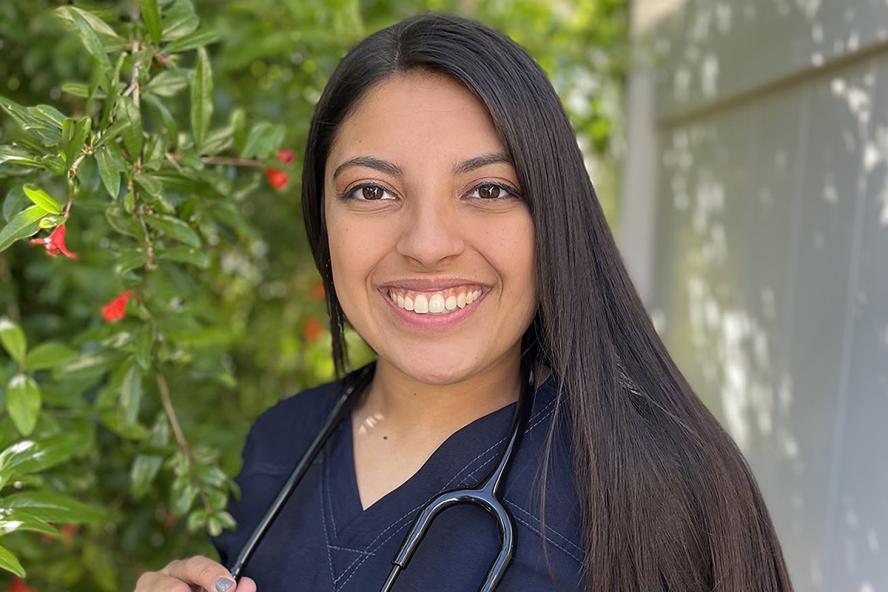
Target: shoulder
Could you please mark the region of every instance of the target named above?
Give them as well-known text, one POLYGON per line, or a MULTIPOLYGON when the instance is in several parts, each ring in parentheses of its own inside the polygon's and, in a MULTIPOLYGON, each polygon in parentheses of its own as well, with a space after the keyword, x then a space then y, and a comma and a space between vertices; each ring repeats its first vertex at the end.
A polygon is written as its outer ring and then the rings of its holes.
POLYGON ((308 446, 331 409, 339 392, 340 382, 335 380, 305 389, 282 399, 267 409, 257 417, 250 429, 244 449, 244 461, 243 472, 274 472, 290 469, 308 446))

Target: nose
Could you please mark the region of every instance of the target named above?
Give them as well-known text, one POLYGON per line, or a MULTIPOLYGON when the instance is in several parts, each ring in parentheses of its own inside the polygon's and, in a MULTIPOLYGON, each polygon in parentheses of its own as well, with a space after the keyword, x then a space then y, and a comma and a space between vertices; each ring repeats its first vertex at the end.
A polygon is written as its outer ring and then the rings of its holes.
POLYGON ((402 255, 413 259, 427 267, 435 267, 444 259, 460 254, 464 248, 464 239, 460 226, 456 209, 447 198, 439 198, 426 194, 433 199, 416 199, 412 201, 403 220, 397 244, 397 251, 402 255))

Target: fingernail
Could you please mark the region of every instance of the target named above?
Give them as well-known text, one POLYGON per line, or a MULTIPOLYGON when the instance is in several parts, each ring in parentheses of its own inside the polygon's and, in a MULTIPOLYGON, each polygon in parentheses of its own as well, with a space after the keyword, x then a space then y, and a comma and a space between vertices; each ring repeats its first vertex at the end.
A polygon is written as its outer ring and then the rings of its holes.
POLYGON ((236 586, 236 582, 232 579, 221 576, 215 581, 215 592, 226 592, 232 589, 236 586))

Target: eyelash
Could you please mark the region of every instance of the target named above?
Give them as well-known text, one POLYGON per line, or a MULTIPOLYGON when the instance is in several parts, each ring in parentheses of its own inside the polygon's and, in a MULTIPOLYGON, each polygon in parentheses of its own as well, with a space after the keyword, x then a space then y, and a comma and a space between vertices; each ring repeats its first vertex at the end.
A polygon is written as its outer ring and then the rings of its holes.
MULTIPOLYGON (((476 184, 469 192, 473 193, 480 188, 485 186, 496 187, 504 191, 507 196, 495 198, 472 198, 482 201, 493 202, 506 200, 510 197, 518 199, 521 199, 521 195, 509 185, 489 181, 476 184)), ((388 201, 392 200, 368 200, 351 197, 355 192, 365 187, 378 187, 391 194, 385 187, 378 183, 366 182, 355 186, 338 195, 338 199, 346 201, 350 200, 367 202, 388 201)))

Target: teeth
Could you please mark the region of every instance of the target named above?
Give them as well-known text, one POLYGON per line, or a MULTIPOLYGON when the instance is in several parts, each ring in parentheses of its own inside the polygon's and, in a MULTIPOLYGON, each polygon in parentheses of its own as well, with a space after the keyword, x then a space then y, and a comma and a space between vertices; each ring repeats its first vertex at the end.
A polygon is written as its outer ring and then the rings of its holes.
POLYGON ((437 292, 432 294, 416 293, 412 296, 392 290, 388 290, 388 296, 398 307, 421 314, 446 314, 457 309, 461 309, 472 303, 480 297, 482 292, 480 288, 468 292, 464 291, 457 293, 447 293, 437 292))

